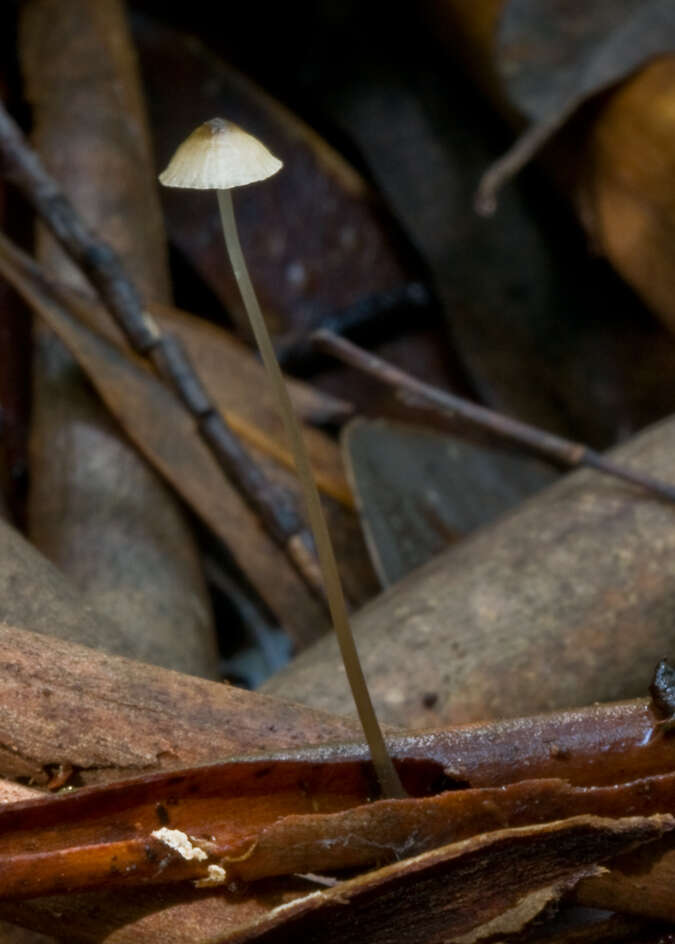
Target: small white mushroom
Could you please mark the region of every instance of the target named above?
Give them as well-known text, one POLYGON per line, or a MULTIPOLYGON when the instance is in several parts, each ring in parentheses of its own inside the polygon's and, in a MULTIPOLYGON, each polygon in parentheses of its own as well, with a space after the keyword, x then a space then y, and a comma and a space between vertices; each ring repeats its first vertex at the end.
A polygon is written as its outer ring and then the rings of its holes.
POLYGON ((158 178, 164 186, 193 189, 225 190, 263 180, 277 173, 283 165, 260 141, 233 123, 220 118, 214 118, 199 126, 178 148, 165 171, 158 178))
POLYGON ((257 139, 230 122, 216 117, 200 126, 181 144, 160 179, 165 186, 216 190, 225 240, 233 270, 261 355, 272 384, 298 473, 316 546, 328 603, 347 675, 383 794, 390 797, 401 797, 405 794, 386 747, 365 680, 353 637, 333 549, 304 441, 248 271, 239 240, 231 193, 232 188, 264 180, 277 172, 283 165, 257 139))

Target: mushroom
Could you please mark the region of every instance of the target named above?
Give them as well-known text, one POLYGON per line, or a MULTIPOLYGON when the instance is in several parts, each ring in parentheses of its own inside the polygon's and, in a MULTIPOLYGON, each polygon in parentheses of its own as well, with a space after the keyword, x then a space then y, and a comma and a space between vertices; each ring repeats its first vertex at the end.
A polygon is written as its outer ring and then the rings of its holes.
POLYGON ((406 796, 389 754, 371 700, 352 633, 334 552, 302 435, 248 271, 237 232, 231 189, 263 180, 275 174, 283 165, 257 139, 229 121, 216 118, 202 124, 180 145, 160 179, 162 184, 172 187, 216 190, 226 245, 234 273, 261 356, 273 387, 298 474, 317 551, 329 608, 346 672, 383 795, 391 797, 406 796))

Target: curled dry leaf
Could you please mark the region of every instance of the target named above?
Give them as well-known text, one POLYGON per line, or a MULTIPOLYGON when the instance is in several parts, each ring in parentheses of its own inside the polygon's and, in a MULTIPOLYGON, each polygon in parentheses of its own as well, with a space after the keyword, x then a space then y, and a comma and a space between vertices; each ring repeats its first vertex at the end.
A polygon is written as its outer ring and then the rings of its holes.
MULTIPOLYGON (((345 736, 350 726, 305 709, 55 641, 47 652, 41 637, 5 627, 1 634, 5 662, 13 667, 0 686, 3 726, 0 740, 16 749, 0 753, 1 770, 13 770, 16 757, 33 759, 38 777, 42 764, 69 761, 82 779, 111 778, 122 770, 157 769, 229 755, 249 745, 260 747, 345 736)), ((469 726, 440 732, 390 738, 391 748, 402 763, 411 793, 425 793, 441 770, 459 789, 439 797, 406 801, 408 827, 422 826, 436 802, 462 809, 466 828, 500 822, 499 808, 479 811, 478 800, 511 796, 515 813, 526 796, 525 810, 536 810, 536 791, 553 814, 571 800, 570 813, 589 808, 580 805, 593 795, 603 815, 613 816, 622 804, 611 784, 626 782, 624 800, 644 805, 663 790, 675 762, 675 739, 656 736, 658 716, 647 701, 582 709, 548 716, 469 726), (531 777, 547 778, 545 783, 517 783, 531 777), (645 778, 642 791, 630 782, 645 778)), ((199 837, 189 824, 190 796, 204 813, 222 801, 246 809, 262 828, 259 864, 276 860, 277 868, 294 866, 298 859, 322 848, 315 831, 330 824, 361 830, 365 840, 377 836, 404 850, 392 805, 365 804, 370 787, 365 746, 329 746, 222 765, 210 784, 230 782, 232 790, 209 792, 208 768, 165 776, 177 778, 169 795, 179 802, 164 804, 171 829, 184 825, 191 836, 199 837), (308 785, 316 787, 315 799, 335 811, 323 817, 313 809, 308 785), (285 838, 310 842, 290 855, 285 838)), ((253 893, 162 886, 97 892, 1 904, 0 915, 42 930, 61 931, 71 940, 97 941, 105 931, 111 944, 225 940, 226 931, 261 918, 274 907, 317 887, 295 879, 272 879, 251 886, 253 893)), ((161 827, 153 777, 111 789, 110 798, 134 795, 148 801, 135 808, 151 831, 161 827)), ((46 802, 52 808, 95 811, 98 803, 109 810, 106 792, 84 791, 46 802)), ((229 846, 229 854, 254 867, 254 851, 241 832, 229 846)), ((128 815, 107 818, 108 829, 136 821, 131 806, 128 815)), ((361 856, 368 843, 354 839, 345 852, 361 856)), ((447 817, 438 815, 435 821, 447 829, 447 817)))
POLYGON ((342 883, 334 888, 310 894, 270 913, 254 925, 221 939, 231 944, 254 941, 266 944, 300 939, 307 942, 347 942, 360 935, 373 944, 390 942, 438 944, 464 935, 516 906, 525 896, 535 890, 558 885, 558 893, 600 861, 619 853, 625 844, 634 845, 653 839, 674 826, 672 816, 614 821, 581 817, 545 826, 501 831, 484 835, 413 858, 342 883))
MULTIPOLYGON (((596 871, 596 864, 641 843, 655 839, 673 827, 672 817, 632 818, 618 820, 578 817, 563 822, 486 834, 397 863, 320 891, 299 890, 298 885, 263 885, 251 899, 227 892, 206 896, 197 890, 174 899, 163 926, 168 935, 162 939, 153 933, 150 914, 141 915, 134 928, 124 927, 122 921, 108 922, 106 940, 118 944, 133 941, 142 929, 151 933, 143 940, 180 942, 189 938, 195 944, 242 944, 246 942, 328 941, 335 944, 365 938, 372 942, 443 942, 472 932, 471 941, 497 929, 495 919, 506 912, 511 921, 510 930, 515 930, 520 905, 520 924, 530 921, 536 911, 583 877, 596 871), (205 923, 199 926, 186 920, 189 900, 193 905, 200 897, 205 923)), ((53 914, 52 930, 75 916, 68 899, 47 899, 42 906, 43 916, 53 914)), ((84 910, 84 933, 76 934, 76 940, 95 940, 97 900, 95 896, 87 912, 84 898, 77 903, 84 910)), ((133 897, 121 905, 122 916, 134 908, 133 897)), ((155 912, 159 901, 150 899, 155 912)))
MULTIPOLYGON (((590 814, 620 819, 627 812, 645 816, 675 810, 675 773, 604 787, 572 787, 559 780, 526 780, 493 788, 449 790, 434 796, 424 796, 443 778, 436 764, 401 760, 398 769, 411 798, 366 802, 375 785, 367 765, 347 759, 321 762, 321 752, 305 760, 269 756, 262 760, 232 762, 81 790, 74 794, 10 805, 0 812, 0 899, 27 898, 90 888, 192 880, 200 883, 253 881, 271 877, 369 867, 414 856, 445 844, 507 828, 544 823, 590 814)), ((675 857, 671 838, 656 849, 656 865, 661 874, 675 857)))
MULTIPOLYGON (((354 619, 354 629, 372 694, 385 722, 420 727, 543 711, 578 703, 627 697, 645 691, 655 664, 668 652, 672 639, 672 568, 669 548, 675 548, 672 506, 640 495, 631 488, 584 470, 572 473, 522 504, 518 509, 443 552, 363 608, 354 619)), ((339 658, 331 639, 321 640, 263 686, 268 693, 278 692, 337 714, 352 710, 340 686, 339 658)), ((675 444, 675 421, 670 419, 647 429, 608 455, 620 462, 656 476, 671 477, 675 444)))
POLYGON ((497 36, 497 65, 511 102, 533 123, 507 153, 483 176, 478 193, 478 207, 486 213, 495 209, 497 189, 508 179, 520 170, 585 101, 623 79, 654 58, 675 51, 675 10, 670 0, 614 0, 589 3, 582 0, 509 0, 503 10, 497 36))
POLYGON ((373 774, 362 746, 307 748, 295 755, 286 754, 156 774, 7 807, 0 814, 0 898, 27 897, 100 886, 209 879, 214 869, 224 869, 229 881, 249 881, 290 874, 369 866, 413 855, 472 835, 588 814, 619 818, 626 813, 648 815, 675 810, 674 743, 661 735, 653 709, 627 704, 498 725, 475 726, 425 736, 390 739, 409 798, 367 803, 374 790, 373 774), (493 748, 501 728, 502 759, 493 748), (183 845, 163 839, 167 828, 183 845), (547 730, 557 738, 553 750, 545 734, 547 730), (480 770, 485 758, 493 767, 480 770))

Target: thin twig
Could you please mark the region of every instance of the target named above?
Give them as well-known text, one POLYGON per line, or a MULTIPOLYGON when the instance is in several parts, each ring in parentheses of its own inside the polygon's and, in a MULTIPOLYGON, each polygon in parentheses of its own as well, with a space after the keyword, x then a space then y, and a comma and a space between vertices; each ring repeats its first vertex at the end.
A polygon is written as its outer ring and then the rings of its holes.
POLYGON ((569 119, 580 105, 576 99, 562 110, 546 120, 538 121, 532 124, 521 134, 504 154, 490 165, 480 179, 474 199, 474 208, 480 216, 492 216, 497 208, 497 194, 502 187, 525 167, 569 119))
POLYGON ((639 486, 660 498, 675 502, 675 486, 636 470, 626 468, 583 444, 571 441, 509 417, 427 384, 354 344, 330 332, 321 330, 311 335, 317 348, 334 356, 344 363, 361 371, 402 393, 413 396, 416 402, 434 407, 445 413, 459 418, 495 434, 500 437, 531 449, 551 460, 570 467, 586 466, 639 486))
POLYGON ((152 317, 144 310, 141 297, 115 251, 88 229, 56 182, 50 176, 16 124, 0 103, 0 173, 20 191, 97 290, 103 302, 135 351, 150 360, 161 377, 172 387, 196 421, 198 430, 223 470, 252 508, 256 511, 268 532, 285 550, 309 587, 322 598, 321 581, 312 541, 294 496, 271 483, 228 426, 205 390, 179 338, 162 332, 152 317))

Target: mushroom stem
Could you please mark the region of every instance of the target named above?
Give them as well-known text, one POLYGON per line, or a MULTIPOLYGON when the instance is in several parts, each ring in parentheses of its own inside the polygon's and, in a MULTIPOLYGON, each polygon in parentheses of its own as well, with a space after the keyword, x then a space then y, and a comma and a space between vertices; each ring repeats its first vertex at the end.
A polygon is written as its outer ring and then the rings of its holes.
POLYGON ((225 241, 235 277, 265 366, 274 390, 299 477, 316 546, 331 616, 351 689, 383 795, 389 797, 402 797, 406 795, 388 752, 371 700, 352 633, 334 552, 312 472, 307 451, 258 301, 253 288, 239 240, 230 190, 218 190, 217 194, 225 241))

